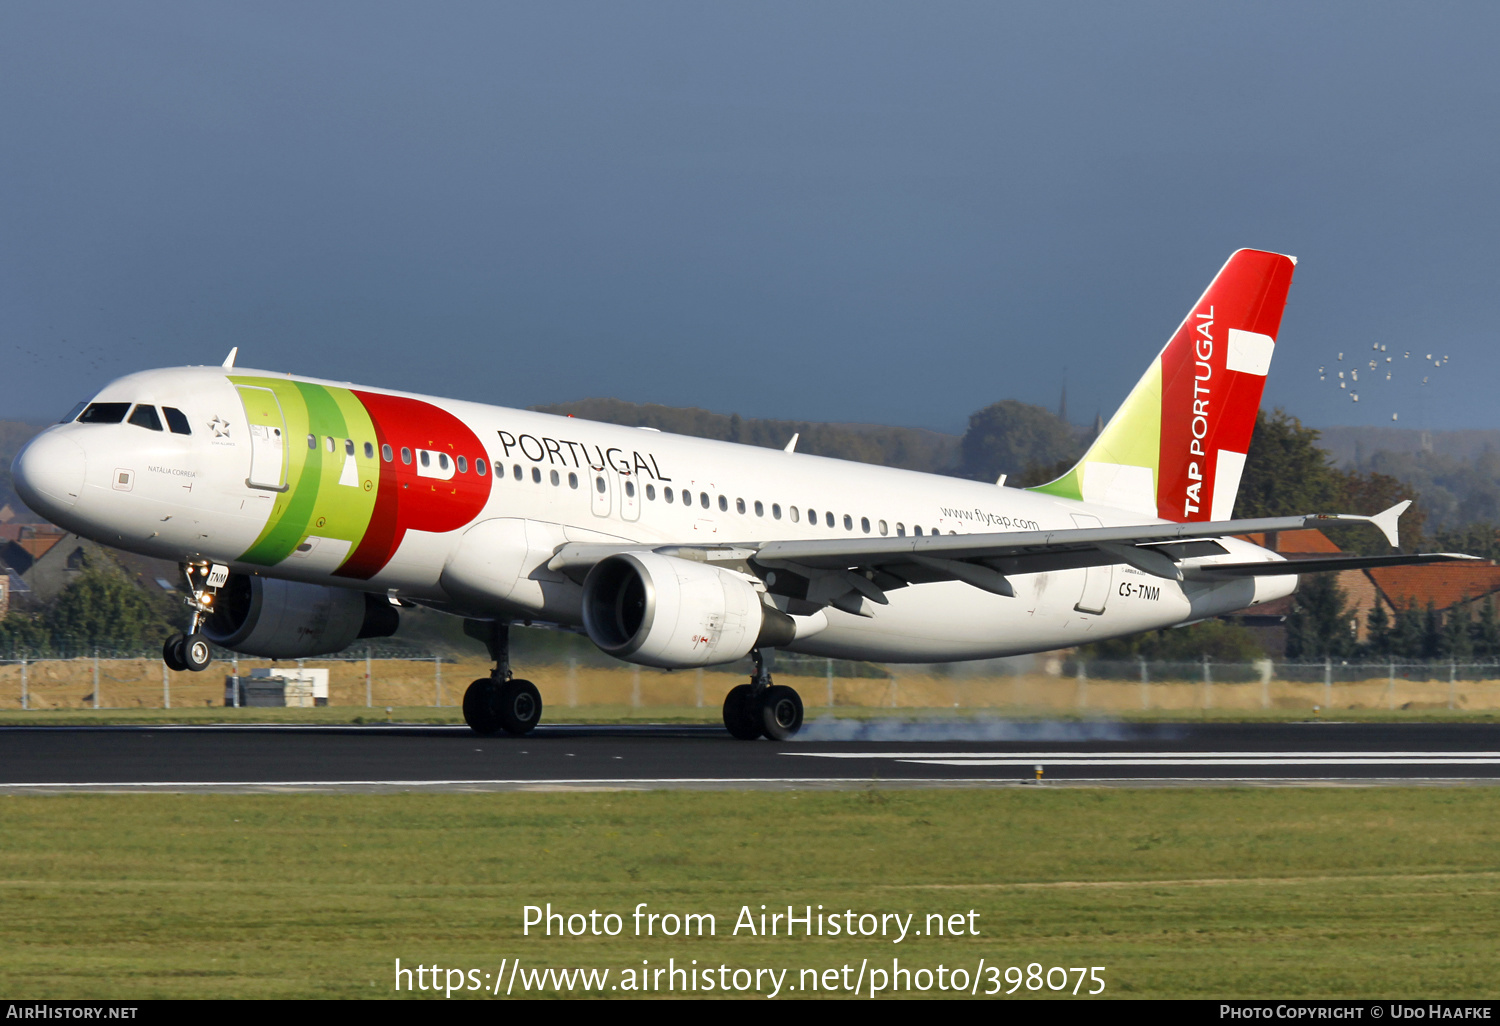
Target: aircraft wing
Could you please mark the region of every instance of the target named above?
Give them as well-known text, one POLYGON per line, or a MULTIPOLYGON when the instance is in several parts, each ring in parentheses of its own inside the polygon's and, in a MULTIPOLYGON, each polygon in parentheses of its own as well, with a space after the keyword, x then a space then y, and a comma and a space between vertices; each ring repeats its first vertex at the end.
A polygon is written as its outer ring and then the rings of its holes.
POLYGON ((1475 558, 1453 553, 1398 554, 1374 557, 1354 556, 1244 563, 1192 563, 1184 567, 1183 561, 1225 554, 1214 538, 1253 533, 1303 529, 1339 523, 1371 523, 1395 545, 1397 519, 1410 503, 1404 502, 1377 515, 1326 514, 1189 523, 1166 523, 1043 531, 871 538, 862 536, 713 545, 624 545, 577 543, 562 546, 547 566, 581 580, 596 562, 618 552, 649 550, 729 567, 760 577, 774 593, 854 612, 862 609, 861 597, 885 605, 885 593, 910 584, 957 580, 996 594, 1014 596, 1008 575, 1125 563, 1147 574, 1174 581, 1266 575, 1279 575, 1475 558))
POLYGON ((1186 579, 1211 580, 1238 577, 1312 573, 1404 565, 1414 565, 1447 561, 1478 560, 1482 557, 1456 553, 1438 552, 1434 553, 1394 554, 1370 556, 1356 555, 1341 555, 1305 558, 1290 558, 1284 561, 1237 563, 1218 563, 1184 568, 1186 579))

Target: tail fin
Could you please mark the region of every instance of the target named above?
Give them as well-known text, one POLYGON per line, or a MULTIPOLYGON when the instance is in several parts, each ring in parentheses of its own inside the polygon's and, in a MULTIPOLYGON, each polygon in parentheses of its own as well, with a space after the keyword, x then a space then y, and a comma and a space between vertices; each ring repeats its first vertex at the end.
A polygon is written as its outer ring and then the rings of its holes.
POLYGON ((1234 253, 1078 464, 1060 478, 1033 490, 1118 507, 1176 522, 1230 519, 1296 260, 1288 256, 1246 249, 1234 253))

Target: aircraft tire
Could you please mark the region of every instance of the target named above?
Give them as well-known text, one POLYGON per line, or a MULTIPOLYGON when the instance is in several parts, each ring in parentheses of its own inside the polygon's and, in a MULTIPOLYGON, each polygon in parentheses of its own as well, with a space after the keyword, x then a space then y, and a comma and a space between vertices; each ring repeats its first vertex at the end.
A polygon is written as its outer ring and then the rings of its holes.
POLYGON ((798 732, 803 722, 804 710, 800 695, 790 686, 774 685, 767 688, 758 696, 754 710, 762 733, 770 740, 781 741, 788 740, 798 732))
POLYGON ((544 706, 538 690, 529 680, 513 679, 499 686, 497 711, 502 729, 513 736, 522 736, 531 732, 539 724, 544 706))
POLYGON ((489 677, 474 680, 465 692, 462 707, 465 721, 475 733, 486 736, 494 735, 503 729, 498 710, 499 683, 489 677))
POLYGON ((734 737, 741 740, 754 740, 761 736, 762 730, 760 719, 756 716, 754 706, 755 699, 754 688, 749 684, 741 684, 731 689, 726 696, 723 707, 723 718, 726 729, 734 737))
POLYGON ((212 651, 207 638, 202 633, 195 633, 185 637, 181 643, 182 661, 186 669, 195 672, 200 672, 206 669, 212 662, 212 651))
POLYGON ((185 658, 185 636, 179 632, 171 635, 165 640, 163 647, 163 661, 169 669, 178 672, 186 671, 188 667, 185 658))

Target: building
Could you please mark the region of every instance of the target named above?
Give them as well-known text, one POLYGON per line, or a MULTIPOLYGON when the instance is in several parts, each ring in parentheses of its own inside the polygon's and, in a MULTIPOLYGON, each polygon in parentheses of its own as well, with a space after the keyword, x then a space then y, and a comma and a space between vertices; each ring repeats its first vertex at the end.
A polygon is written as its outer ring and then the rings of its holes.
MULTIPOLYGON (((1442 613, 1458 606, 1474 607, 1500 591, 1500 564, 1486 560, 1338 571, 1334 576, 1350 610, 1351 625, 1359 642, 1367 639, 1369 613, 1379 603, 1390 615, 1413 604, 1423 610, 1430 602, 1442 613)), ((1291 611, 1295 595, 1230 615, 1229 619, 1256 628, 1265 649, 1276 659, 1285 652, 1285 628, 1278 622, 1291 611)), ((1247 535, 1246 539, 1294 559, 1301 557, 1341 554, 1341 550, 1318 529, 1247 535)))

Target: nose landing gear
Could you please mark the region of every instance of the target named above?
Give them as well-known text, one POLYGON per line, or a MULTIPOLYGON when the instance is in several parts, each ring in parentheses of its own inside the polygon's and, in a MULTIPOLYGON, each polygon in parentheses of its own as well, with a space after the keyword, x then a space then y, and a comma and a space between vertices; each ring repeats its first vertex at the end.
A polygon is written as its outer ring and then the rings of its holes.
POLYGON ((538 690, 530 681, 513 678, 509 660, 509 623, 502 621, 489 622, 468 619, 465 623, 465 632, 484 641, 496 665, 490 677, 475 680, 464 693, 463 707, 465 721, 476 733, 487 736, 503 732, 516 736, 522 736, 532 731, 540 721, 544 705, 538 690))
POLYGON ((749 683, 736 686, 726 696, 723 708, 723 718, 726 728, 732 736, 742 740, 753 740, 762 736, 779 741, 787 740, 799 732, 805 712, 800 697, 792 687, 773 684, 770 667, 774 656, 773 650, 762 651, 758 648, 751 651, 756 667, 749 683))
POLYGON ((170 670, 200 672, 208 667, 213 660, 208 640, 201 631, 202 623, 212 611, 218 590, 228 579, 228 568, 220 564, 183 564, 182 568, 191 596, 184 602, 193 610, 188 633, 175 633, 167 638, 163 647, 163 659, 170 670))

